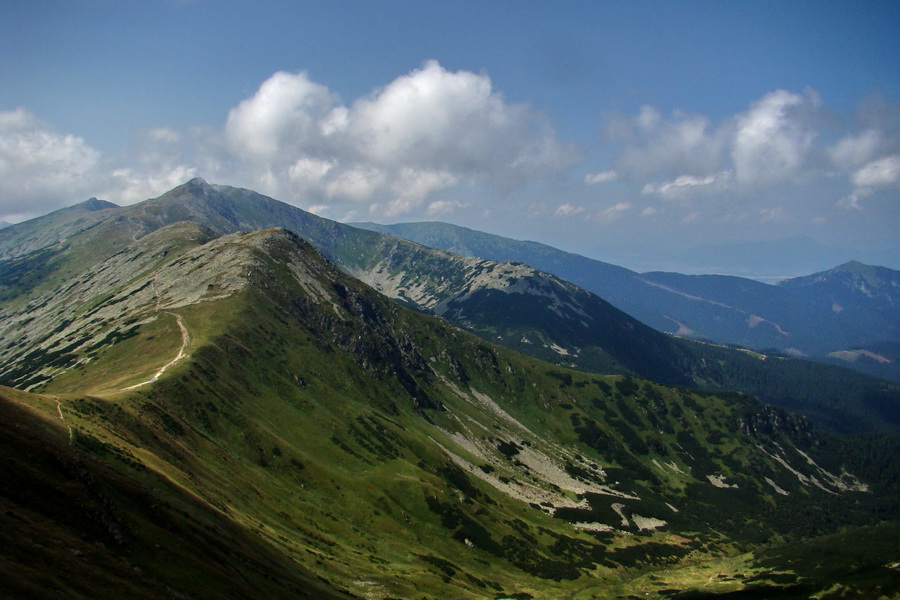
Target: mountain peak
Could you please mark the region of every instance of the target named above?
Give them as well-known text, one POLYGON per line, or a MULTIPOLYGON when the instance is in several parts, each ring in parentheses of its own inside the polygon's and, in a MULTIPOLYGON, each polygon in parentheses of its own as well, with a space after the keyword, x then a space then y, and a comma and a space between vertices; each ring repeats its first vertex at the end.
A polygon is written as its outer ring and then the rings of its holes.
POLYGON ((91 197, 91 198, 75 206, 88 211, 97 211, 112 208, 119 208, 119 206, 111 202, 100 200, 95 197, 91 197))
POLYGON ((897 301, 896 296, 900 287, 900 272, 886 267, 869 265, 853 260, 829 270, 803 277, 787 280, 781 283, 782 286, 795 292, 804 289, 810 290, 818 297, 829 299, 835 311, 842 311, 851 307, 872 313, 873 309, 870 303, 876 299, 882 309, 891 313, 896 310, 897 301))
POLYGON ((831 269, 805 276, 798 277, 786 280, 780 283, 783 285, 806 284, 828 280, 836 276, 849 276, 855 279, 863 278, 866 279, 879 279, 897 272, 889 268, 871 265, 866 264, 856 260, 850 260, 831 269))
POLYGON ((830 274, 840 274, 851 277, 854 280, 865 280, 874 286, 880 285, 884 280, 893 278, 896 273, 887 268, 867 264, 854 260, 852 260, 838 266, 822 275, 827 276, 830 274))
POLYGON ((201 177, 195 177, 171 191, 182 190, 194 193, 200 193, 207 194, 213 190, 213 186, 201 177))
POLYGON ((836 267, 835 267, 834 271, 842 271, 849 272, 858 271, 865 268, 869 268, 869 266, 859 261, 855 260, 851 260, 836 267))
POLYGON ((213 186, 201 177, 195 177, 166 192, 163 196, 177 195, 181 192, 186 192, 190 194, 206 194, 213 190, 213 186))

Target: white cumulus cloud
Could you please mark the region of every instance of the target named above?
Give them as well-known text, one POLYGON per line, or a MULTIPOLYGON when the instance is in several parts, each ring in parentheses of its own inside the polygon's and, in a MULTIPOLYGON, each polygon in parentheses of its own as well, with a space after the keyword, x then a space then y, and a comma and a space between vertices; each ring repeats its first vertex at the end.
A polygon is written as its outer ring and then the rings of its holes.
POLYGON ((350 168, 341 170, 326 183, 325 190, 327 197, 340 200, 363 201, 369 200, 382 185, 386 177, 382 171, 374 167, 363 165, 357 165, 350 168))
POLYGON ((574 216, 582 213, 585 211, 584 207, 577 207, 567 203, 558 207, 555 212, 555 216, 561 216, 565 217, 574 216))
POLYGON ((851 134, 844 137, 826 151, 835 165, 840 168, 852 168, 861 166, 870 160, 876 153, 881 145, 882 135, 880 131, 873 129, 867 129, 855 135, 851 134))
POLYGON ((311 213, 318 215, 322 215, 329 211, 330 207, 327 205, 314 205, 307 208, 306 210, 311 213))
POLYGON ((632 209, 632 204, 629 202, 620 202, 597 213, 594 218, 599 221, 607 223, 613 222, 623 216, 627 212, 632 209))
POLYGON ((450 214, 461 209, 467 208, 469 204, 465 202, 454 200, 439 200, 429 204, 427 210, 428 217, 433 217, 450 214))
POLYGON ((641 191, 643 195, 656 195, 667 200, 679 199, 692 197, 701 192, 709 194, 722 191, 730 180, 730 175, 727 171, 716 174, 701 177, 690 175, 682 175, 669 182, 659 183, 646 183, 641 191))
POLYGON ((748 111, 739 116, 736 121, 736 131, 731 151, 736 180, 743 184, 766 184, 782 180, 795 174, 801 168, 813 142, 815 131, 804 115, 819 104, 818 97, 811 92, 805 96, 782 90, 775 90, 754 103, 748 111))
MULTIPOLYGON (((253 94, 233 107, 219 129, 180 132, 165 126, 145 130, 128 157, 104 157, 80 137, 60 133, 24 109, 0 113, 0 193, 5 199, 2 216, 20 213, 37 214, 102 193, 114 202, 127 203, 160 193, 194 175, 255 189, 289 202, 345 212, 366 204, 385 215, 398 215, 428 206, 437 193, 459 186, 495 186, 507 190, 572 163, 579 156, 572 145, 560 141, 548 119, 526 105, 507 102, 485 74, 447 70, 435 61, 431 61, 346 105, 332 90, 310 79, 307 73, 275 72, 253 94)), ((452 209, 452 204, 435 204, 432 211, 452 209)))
POLYGON ((527 180, 570 163, 577 156, 571 146, 560 141, 546 119, 526 106, 508 103, 493 87, 488 76, 465 71, 450 72, 435 61, 431 61, 348 105, 341 104, 334 92, 310 80, 306 73, 276 73, 261 85, 257 92, 230 111, 223 135, 239 176, 268 193, 291 201, 368 202, 376 204, 389 216, 419 208, 432 194, 457 185, 484 182, 506 186, 527 180))
POLYGON ((287 170, 287 175, 290 181, 299 189, 304 190, 317 187, 323 180, 336 166, 336 161, 305 157, 298 158, 287 170))
POLYGON ((619 177, 614 169, 586 175, 584 180, 586 184, 590 185, 600 183, 614 181, 619 177))
POLYGON ((392 186, 395 197, 409 203, 414 206, 418 206, 424 199, 436 192, 455 185, 458 181, 458 176, 449 171, 439 171, 423 169, 417 169, 410 167, 402 167, 399 171, 392 186))
POLYGON ((507 177, 513 174, 517 178, 529 173, 557 168, 573 159, 572 149, 559 141, 546 120, 526 106, 507 103, 492 87, 490 79, 485 75, 465 71, 449 72, 435 61, 429 61, 420 69, 398 78, 370 97, 357 100, 350 109, 347 130, 353 144, 362 156, 377 164, 394 167, 400 164, 459 174, 507 177))
POLYGON ((859 187, 881 187, 897 183, 900 179, 900 154, 896 154, 871 161, 855 172, 852 178, 855 185, 859 187))
POLYGON ((150 130, 144 134, 145 144, 135 152, 138 166, 123 165, 105 157, 79 136, 61 133, 24 108, 18 108, 12 111, 0 111, 0 217, 29 218, 97 196, 122 204, 133 203, 161 193, 196 175, 196 169, 171 160, 171 152, 162 151, 182 143, 182 135, 172 129, 162 128, 150 130))
POLYGON ((699 115, 689 115, 679 111, 673 114, 671 118, 665 118, 655 107, 643 106, 636 117, 629 119, 616 119, 610 122, 608 132, 611 141, 624 143, 624 147, 616 162, 615 173, 638 179, 658 174, 695 173, 713 172, 720 169, 726 141, 725 131, 712 128, 709 118, 699 115))
POLYGON ((865 209, 863 202, 879 192, 883 192, 897 186, 900 182, 900 154, 892 154, 868 162, 857 169, 851 175, 851 180, 854 185, 853 191, 836 202, 839 207, 861 211, 865 209))
POLYGON ((65 199, 74 194, 86 197, 97 192, 101 155, 80 137, 60 133, 23 108, 18 108, 12 111, 0 111, 0 194, 3 198, 5 213, 10 214, 37 214, 62 205, 65 199))
POLYGON ((155 196, 171 189, 197 176, 198 172, 194 167, 176 166, 164 169, 154 170, 123 168, 114 170, 99 195, 103 197, 115 198, 116 203, 124 205, 135 203, 155 196))
MULTIPOLYGON (((667 117, 651 106, 645 106, 632 118, 614 118, 609 121, 607 131, 609 140, 623 145, 615 163, 615 173, 641 185, 643 193, 671 197, 689 198, 692 194, 726 190, 726 185, 748 190, 786 181, 801 172, 807 164, 816 136, 815 118, 821 102, 813 90, 800 94, 776 89, 753 102, 747 110, 714 124, 709 117, 676 111, 667 117), (667 183, 657 183, 661 179, 667 183)), ((862 142, 848 141, 833 151, 838 159, 863 152, 862 142)), ((591 183, 591 175, 584 180, 591 183)))
POLYGON ((277 72, 264 82, 253 96, 243 101, 229 113, 225 127, 225 135, 233 151, 247 160, 272 163, 293 162, 303 154, 321 149, 324 134, 322 125, 330 122, 331 113, 337 104, 336 98, 326 87, 311 81, 305 73, 277 72))

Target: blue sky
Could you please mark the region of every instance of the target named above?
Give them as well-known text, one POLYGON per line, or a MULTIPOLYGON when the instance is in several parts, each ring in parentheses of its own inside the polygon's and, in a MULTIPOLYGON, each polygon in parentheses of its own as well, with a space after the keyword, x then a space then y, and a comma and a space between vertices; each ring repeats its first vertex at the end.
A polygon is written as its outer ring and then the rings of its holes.
POLYGON ((124 205, 157 195, 193 176, 256 190, 336 220, 388 222, 442 220, 522 239, 531 239, 640 270, 725 271, 762 275, 799 274, 854 258, 900 269, 900 2, 324 2, 171 0, 11 1, 0 6, 0 220, 18 221, 96 196, 124 205), (726 246, 755 241, 758 251, 741 264, 740 253, 726 246), (818 252, 821 264, 801 261, 784 248, 818 252))

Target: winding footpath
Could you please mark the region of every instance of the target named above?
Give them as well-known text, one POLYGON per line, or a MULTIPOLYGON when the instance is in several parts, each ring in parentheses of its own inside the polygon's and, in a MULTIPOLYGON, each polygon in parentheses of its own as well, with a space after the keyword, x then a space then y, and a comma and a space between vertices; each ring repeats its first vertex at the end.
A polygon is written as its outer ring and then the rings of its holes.
POLYGON ((67 425, 69 436, 69 440, 70 446, 73 442, 73 438, 74 436, 72 428, 70 425, 66 424, 64 417, 60 400, 58 396, 54 395, 53 397, 56 401, 58 414, 60 421, 67 425))
POLYGON ((186 356, 185 352, 189 344, 190 340, 189 332, 184 323, 182 316, 176 313, 166 311, 165 313, 175 317, 181 332, 182 343, 177 355, 168 363, 163 366, 152 378, 147 381, 123 388, 123 391, 129 391, 156 381, 169 368, 186 356))

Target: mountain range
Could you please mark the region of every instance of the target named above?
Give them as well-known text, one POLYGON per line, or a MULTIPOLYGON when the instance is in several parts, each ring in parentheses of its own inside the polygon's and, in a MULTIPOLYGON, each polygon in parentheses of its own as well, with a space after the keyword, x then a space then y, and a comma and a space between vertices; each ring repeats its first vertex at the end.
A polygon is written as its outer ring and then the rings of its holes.
POLYGON ((465 256, 474 256, 501 261, 520 261, 560 277, 602 297, 625 312, 660 331, 758 350, 773 351, 849 366, 883 377, 900 380, 900 359, 896 345, 900 340, 900 271, 850 261, 831 270, 770 285, 752 279, 720 275, 686 275, 662 272, 640 273, 533 242, 522 242, 443 223, 413 223, 390 225, 357 222, 358 227, 380 231, 465 256))
POLYGON ((0 592, 7 597, 267 598, 697 598, 897 595, 899 468, 897 435, 896 428, 896 386, 849 370, 674 338, 654 330, 573 284, 526 265, 465 257, 325 220, 247 190, 192 181, 158 198, 124 208, 95 200, 0 231, 0 419, 2 451, 0 592), (734 382, 765 379, 783 402, 855 423, 868 434, 847 438, 824 432, 808 419, 741 393, 698 389, 703 376, 734 382))
MULTIPOLYGON (((683 242, 686 247, 669 249, 654 257, 653 267, 641 268, 635 257, 642 254, 646 256, 645 248, 635 242, 624 246, 609 246, 598 248, 591 256, 608 256, 607 262, 618 264, 634 264, 630 268, 639 272, 656 271, 672 271, 693 274, 727 274, 767 282, 777 281, 804 274, 823 271, 847 261, 847 257, 857 256, 860 250, 842 247, 843 240, 834 240, 826 245, 808 236, 798 235, 785 238, 692 245, 688 239, 683 242)), ((878 243, 873 240, 865 248, 865 262, 872 264, 899 264, 900 248, 885 242, 878 243)))
MULTIPOLYGON (((201 224, 214 235, 282 226, 297 233, 348 273, 412 308, 438 315, 485 338, 555 364, 601 373, 630 373, 672 385, 690 385, 718 391, 743 391, 770 402, 799 411, 831 430, 841 432, 892 430, 900 427, 900 385, 784 357, 766 361, 766 355, 681 339, 656 331, 598 297, 563 280, 521 263, 503 263, 448 253, 395 237, 327 220, 249 190, 213 185, 197 178, 155 199, 124 208, 94 200, 0 232, 0 255, 33 251, 0 265, 0 298, 28 289, 28 280, 18 280, 18 272, 56 282, 62 263, 59 248, 76 231, 83 232, 70 240, 93 259, 116 250, 166 225, 186 220, 201 224)), ((35 321, 32 307, 24 307, 19 318, 6 318, 6 330, 27 331, 35 321)), ((30 388, 25 375, 13 369, 0 378, 0 384, 30 388)), ((29 348, 23 342, 0 350, 0 360, 13 362, 29 348)), ((60 339, 35 337, 43 341, 29 352, 59 352, 60 339)), ((27 377, 40 378, 47 374, 30 373, 27 377)))

